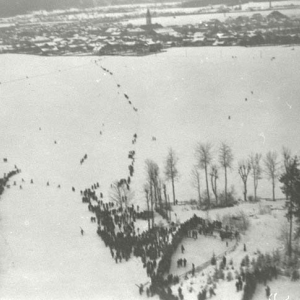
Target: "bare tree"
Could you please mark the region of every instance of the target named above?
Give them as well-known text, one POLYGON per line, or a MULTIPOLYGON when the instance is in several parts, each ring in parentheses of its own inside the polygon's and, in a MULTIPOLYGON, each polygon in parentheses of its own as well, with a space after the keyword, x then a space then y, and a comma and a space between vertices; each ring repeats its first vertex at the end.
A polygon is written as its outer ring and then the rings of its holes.
POLYGON ((196 150, 196 159, 197 157, 199 167, 205 170, 206 184, 206 189, 208 200, 208 204, 210 207, 210 196, 209 192, 208 175, 208 167, 212 159, 212 145, 209 143, 204 144, 202 143, 198 143, 195 150, 196 150))
MULTIPOLYGON (((292 158, 291 150, 289 148, 285 147, 283 147, 282 150, 283 162, 283 166, 285 170, 286 174, 287 173, 290 166, 290 165, 292 158)), ((286 195, 286 200, 288 200, 289 195, 287 194, 289 193, 284 194, 286 195)))
POLYGON ((123 208, 123 207, 127 208, 129 204, 133 197, 133 193, 130 190, 129 186, 126 181, 126 179, 121 179, 120 181, 116 181, 111 184, 111 186, 109 196, 111 200, 117 203, 123 208))
POLYGON ((148 158, 145 162, 146 166, 145 167, 147 176, 148 190, 148 195, 151 207, 152 217, 152 228, 154 225, 154 206, 157 207, 158 197, 158 191, 157 193, 158 186, 159 168, 157 164, 153 161, 149 159, 148 158))
POLYGON ((146 166, 147 182, 149 183, 149 192, 151 203, 151 207, 152 207, 154 203, 155 208, 157 208, 158 198, 158 186, 159 172, 159 168, 157 164, 153 161, 149 159, 148 158, 145 162, 146 166))
POLYGON ((286 171, 288 171, 288 169, 290 166, 291 160, 292 162, 292 157, 291 150, 289 148, 285 147, 283 147, 282 150, 283 162, 285 170, 286 171))
POLYGON ((210 176, 211 178, 211 184, 213 192, 215 196, 216 202, 216 204, 218 204, 218 200, 217 185, 217 179, 219 178, 218 173, 218 166, 214 164, 214 165, 211 166, 210 176))
MULTIPOLYGON (((150 211, 149 198, 149 189, 150 187, 148 183, 146 183, 145 185, 144 183, 144 188, 146 199, 147 206, 147 210, 148 212, 150 211)), ((148 216, 147 220, 148 218, 148 230, 150 230, 150 219, 148 216)), ((152 225, 153 223, 153 217, 152 219, 152 225)))
POLYGON ((163 184, 164 184, 161 178, 159 177, 158 176, 157 187, 157 193, 160 210, 161 209, 163 208, 163 201, 162 196, 163 184))
POLYGON ((233 156, 232 150, 227 144, 223 142, 220 147, 219 152, 219 161, 220 165, 224 168, 225 178, 225 201, 227 204, 227 169, 231 169, 234 157, 233 156))
POLYGON ((169 148, 169 150, 168 155, 166 159, 165 172, 166 178, 167 180, 171 180, 172 185, 173 201, 174 206, 176 204, 175 191, 175 187, 174 182, 178 177, 178 172, 176 164, 177 166, 178 159, 173 149, 171 148, 169 148))
POLYGON ((165 205, 168 218, 168 220, 171 220, 171 212, 168 201, 167 193, 166 188, 166 184, 163 184, 163 192, 165 201, 165 205))
POLYGON ((244 201, 247 201, 247 184, 248 176, 251 170, 251 166, 249 160, 240 160, 238 164, 238 172, 243 182, 244 188, 244 193, 243 191, 244 197, 244 201))
POLYGON ((275 181, 279 176, 279 163, 277 160, 278 156, 276 152, 274 151, 269 151, 266 155, 264 162, 265 167, 264 171, 267 175, 268 179, 272 181, 272 198, 274 202, 275 200, 275 181))
POLYGON ((200 206, 201 204, 201 197, 200 180, 200 174, 199 170, 197 166, 194 166, 191 172, 192 181, 192 185, 195 189, 196 188, 198 195, 198 200, 200 206))
POLYGON ((254 199, 256 202, 257 198, 257 192, 258 182, 261 178, 262 170, 260 163, 262 156, 262 154, 256 153, 254 154, 252 153, 249 158, 250 163, 251 167, 252 174, 254 186, 254 199))

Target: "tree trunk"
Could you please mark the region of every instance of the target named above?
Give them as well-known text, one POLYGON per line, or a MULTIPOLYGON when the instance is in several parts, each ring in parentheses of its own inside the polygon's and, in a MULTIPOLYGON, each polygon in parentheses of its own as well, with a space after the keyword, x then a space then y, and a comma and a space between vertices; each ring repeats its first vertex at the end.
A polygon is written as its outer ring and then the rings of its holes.
POLYGON ((152 229, 154 226, 154 217, 153 202, 153 195, 152 186, 152 182, 150 185, 150 197, 151 205, 152 219, 152 229))
MULTIPOLYGON (((171 208, 169 211, 169 219, 171 223, 171 208)), ((170 199, 168 194, 168 206, 171 207, 170 204, 170 199)))
POLYGON ((206 183, 207 194, 208 200, 208 205, 210 208, 210 197, 209 192, 208 177, 207 170, 207 166, 205 163, 205 169, 206 183))
POLYGON ((172 175, 172 184, 173 198, 173 204, 175 205, 176 204, 175 199, 175 189, 174 182, 174 178, 172 175))
POLYGON ((273 194, 272 198, 273 196, 273 201, 275 201, 275 181, 273 176, 272 181, 272 196, 273 194))
POLYGON ((227 205, 227 200, 228 202, 227 197, 227 168, 225 165, 224 169, 225 173, 225 202, 227 205))
POLYGON ((198 195, 199 205, 201 205, 201 200, 200 185, 200 180, 198 174, 197 177, 197 185, 198 195))
POLYGON ((246 203, 247 199, 247 184, 248 183, 244 182, 244 200, 246 203))
MULTIPOLYGON (((289 245, 288 249, 289 247, 288 252, 290 258, 292 254, 292 222, 293 218, 292 214, 292 210, 290 207, 290 225, 289 240, 289 245)), ((291 206, 291 203, 290 204, 291 206)))
POLYGON ((168 204, 166 192, 166 187, 164 184, 164 193, 165 203, 166 213, 169 220, 168 206, 168 204))
POLYGON ((154 201, 155 205, 155 211, 157 208, 158 199, 157 194, 157 185, 155 182, 153 186, 154 190, 154 194, 155 202, 154 201))
POLYGON ((256 193, 257 189, 256 180, 254 177, 254 201, 256 201, 256 193))
POLYGON ((211 176, 211 183, 213 192, 215 197, 216 203, 217 205, 218 201, 216 187, 216 178, 215 176, 211 176))
MULTIPOLYGON (((148 193, 146 193, 147 207, 148 213, 149 211, 150 208, 149 207, 149 197, 148 193)), ((147 220, 148 218, 148 230, 150 230, 150 219, 148 216, 147 220)))
POLYGON ((218 204, 218 199, 217 186, 217 179, 215 176, 215 190, 216 204, 218 204))

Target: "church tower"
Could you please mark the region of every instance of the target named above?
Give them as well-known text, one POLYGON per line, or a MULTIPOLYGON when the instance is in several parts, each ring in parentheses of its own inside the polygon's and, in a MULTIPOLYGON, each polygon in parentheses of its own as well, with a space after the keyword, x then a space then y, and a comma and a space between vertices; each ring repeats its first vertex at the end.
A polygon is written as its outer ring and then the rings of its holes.
POLYGON ((146 18, 146 24, 147 26, 151 26, 151 16, 150 11, 151 10, 147 9, 146 18))

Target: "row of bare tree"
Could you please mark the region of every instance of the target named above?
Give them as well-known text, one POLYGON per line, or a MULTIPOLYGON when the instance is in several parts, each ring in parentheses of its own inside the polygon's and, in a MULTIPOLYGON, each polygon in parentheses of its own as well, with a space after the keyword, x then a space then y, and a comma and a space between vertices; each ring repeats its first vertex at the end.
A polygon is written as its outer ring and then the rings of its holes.
MULTIPOLYGON (((215 151, 211 143, 198 143, 195 148, 195 153, 196 163, 192 170, 192 183, 197 191, 199 204, 202 203, 200 176, 200 171, 203 170, 205 175, 205 197, 209 207, 211 203, 210 185, 217 205, 219 201, 218 182, 220 170, 223 169, 224 173, 224 199, 226 205, 228 202, 228 172, 233 169, 234 157, 232 149, 227 143, 223 142, 217 150, 218 152, 217 159, 213 159, 215 151)), ((253 179, 254 193, 254 200, 257 200, 257 190, 259 181, 264 173, 271 182, 272 186, 272 199, 275 200, 275 188, 277 180, 291 154, 289 149, 283 148, 282 152, 283 164, 280 162, 278 153, 274 151, 270 151, 264 156, 259 153, 251 153, 248 158, 238 161, 237 167, 237 171, 243 183, 243 190, 244 200, 247 201, 247 184, 250 175, 253 179)), ((165 160, 164 173, 164 179, 160 175, 160 170, 158 164, 152 160, 148 159, 145 161, 146 181, 144 188, 148 210, 152 211, 157 208, 168 207, 169 201, 166 191, 165 181, 171 182, 172 188, 173 204, 176 204, 175 183, 179 175, 177 167, 178 158, 174 150, 170 148, 165 160)), ((125 180, 114 182, 111 186, 111 191, 110 198, 121 205, 127 207, 130 199, 133 197, 133 193, 128 187, 125 180)))
MULTIPOLYGON (((145 162, 145 168, 147 176, 146 182, 144 185, 144 189, 146 196, 147 206, 148 210, 158 209, 159 207, 161 213, 165 212, 165 217, 168 218, 169 216, 167 215, 169 210, 170 201, 168 198, 166 190, 166 185, 163 180, 160 176, 159 171, 159 166, 153 160, 147 159, 145 162)), ((179 174, 177 169, 177 165, 178 159, 176 153, 171 147, 165 160, 164 173, 166 181, 170 181, 172 185, 173 204, 176 204, 175 187, 175 182, 179 174)), ((152 217, 152 227, 155 220, 152 217)), ((148 224, 149 228, 150 226, 149 222, 148 224)))
MULTIPOLYGON (((211 201, 209 187, 209 176, 211 183, 211 188, 215 197, 216 203, 218 203, 218 198, 217 181, 219 177, 219 171, 222 167, 224 171, 225 193, 225 201, 227 204, 228 196, 228 170, 232 170, 234 158, 233 152, 230 146, 223 142, 218 149, 218 163, 220 164, 213 163, 213 147, 211 143, 198 143, 195 149, 196 164, 192 170, 192 184, 197 189, 199 202, 201 205, 200 174, 200 170, 203 169, 205 173, 206 189, 206 195, 209 206, 211 201)), ((254 192, 254 200, 257 200, 257 189, 259 180, 262 179, 263 172, 272 184, 272 198, 275 202, 275 188, 276 182, 280 175, 282 169, 286 164, 287 159, 291 156, 289 149, 283 147, 282 151, 283 163, 283 167, 279 159, 279 157, 276 151, 270 151, 263 157, 261 153, 251 153, 247 159, 239 160, 237 168, 238 173, 242 180, 244 189, 243 193, 244 197, 244 201, 247 201, 247 183, 250 174, 253 178, 254 192)))

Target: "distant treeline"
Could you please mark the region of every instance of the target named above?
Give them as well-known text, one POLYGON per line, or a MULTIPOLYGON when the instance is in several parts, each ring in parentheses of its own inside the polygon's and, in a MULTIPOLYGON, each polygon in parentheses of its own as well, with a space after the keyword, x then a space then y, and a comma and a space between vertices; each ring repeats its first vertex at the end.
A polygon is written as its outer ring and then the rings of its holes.
POLYGON ((88 8, 100 6, 118 5, 125 4, 151 3, 159 2, 160 3, 166 2, 170 2, 172 0, 161 0, 157 1, 153 0, 0 0, 0 17, 7 17, 14 16, 20 14, 25 14, 29 13, 33 11, 41 10, 45 10, 49 11, 59 9, 82 8, 88 8))
MULTIPOLYGON (((238 5, 240 3, 239 0, 187 0, 189 1, 185 1, 182 3, 182 7, 202 7, 212 5, 217 5, 222 4, 230 6, 234 5, 238 5)), ((246 3, 250 1, 242 0, 241 1, 241 3, 246 3)))
MULTIPOLYGON (((129 4, 152 3, 163 3, 179 1, 177 0, 109 0, 0 0, 0 17, 7 17, 14 16, 20 14, 25 14, 29 13, 33 11, 41 10, 45 10, 49 11, 59 9, 82 8, 88 8, 100 6, 121 5, 129 4)), ((234 5, 251 2, 248 0, 189 0, 185 1, 182 1, 182 7, 198 7, 212 5, 222 4, 231 6, 234 5)), ((252 2, 270 2, 267 0, 254 0, 250 1, 252 2)))
MULTIPOLYGON (((214 5, 219 5, 223 4, 224 5, 231 6, 248 3, 251 2, 272 2, 272 0, 271 1, 269 0, 188 0, 182 2, 182 7, 200 7, 214 5)), ((277 0, 280 1, 285 1, 283 0, 277 0)))

